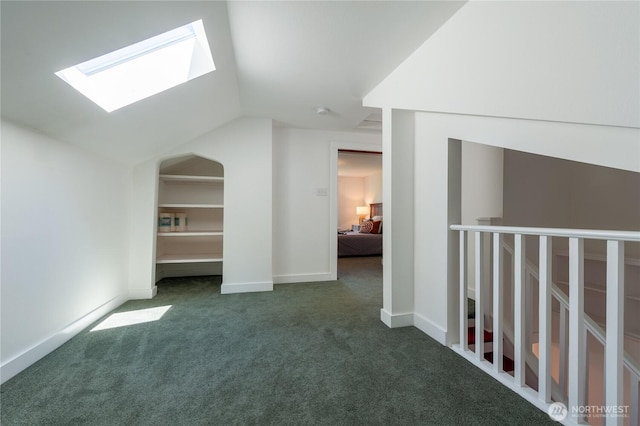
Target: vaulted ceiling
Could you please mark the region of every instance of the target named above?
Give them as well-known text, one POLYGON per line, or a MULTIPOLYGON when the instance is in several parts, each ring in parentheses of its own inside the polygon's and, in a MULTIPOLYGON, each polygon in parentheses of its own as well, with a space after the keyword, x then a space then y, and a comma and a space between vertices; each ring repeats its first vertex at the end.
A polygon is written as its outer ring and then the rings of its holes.
POLYGON ((77 145, 129 164, 133 164, 188 141, 240 116, 272 118, 278 126, 354 131, 373 110, 362 107, 362 98, 419 46, 462 6, 464 2, 410 1, 326 1, 310 2, 262 1, 129 1, 67 1, 3 1, 1 6, 1 110, 3 118, 62 141, 77 145), (54 72, 197 20, 203 19, 217 71, 108 114, 58 78, 54 72), (316 107, 329 107, 330 114, 317 115, 316 107))

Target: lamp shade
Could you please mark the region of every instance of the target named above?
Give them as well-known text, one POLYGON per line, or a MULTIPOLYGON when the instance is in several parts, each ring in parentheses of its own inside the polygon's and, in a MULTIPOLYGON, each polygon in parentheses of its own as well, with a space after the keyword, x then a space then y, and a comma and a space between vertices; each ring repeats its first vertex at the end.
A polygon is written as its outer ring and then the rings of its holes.
POLYGON ((360 216, 367 215, 369 212, 369 207, 365 206, 357 206, 356 209, 356 214, 360 216))

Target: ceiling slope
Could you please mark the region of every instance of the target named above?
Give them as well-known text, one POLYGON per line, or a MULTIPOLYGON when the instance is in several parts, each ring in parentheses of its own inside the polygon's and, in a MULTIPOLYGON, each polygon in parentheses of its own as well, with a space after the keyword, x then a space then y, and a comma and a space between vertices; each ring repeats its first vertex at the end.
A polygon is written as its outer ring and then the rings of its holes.
POLYGON ((255 2, 235 1, 228 4, 230 24, 238 68, 242 108, 245 115, 267 115, 282 125, 295 127, 340 130, 355 129, 373 110, 362 107, 362 97, 379 83, 453 15, 465 3, 452 1, 331 1, 299 2, 277 1, 255 2), (316 107, 328 107, 331 113, 317 116, 316 107))
POLYGON ((1 1, 1 102, 3 118, 62 141, 71 143, 129 164, 137 163, 190 140, 242 115, 272 118, 282 126, 353 131, 374 110, 362 107, 362 97, 381 81, 458 10, 464 2, 401 2, 397 1, 337 2, 152 1, 120 2, 1 1), (217 70, 211 73, 108 114, 55 76, 55 72, 193 21, 203 19, 217 70), (329 107, 329 114, 317 115, 314 109, 319 106, 329 107))
POLYGON ((60 140, 78 145, 129 164, 133 164, 196 137, 240 115, 237 75, 227 19, 226 2, 15 2, 1 1, 2 115, 7 119, 60 140), (188 23, 199 19, 203 20, 217 70, 169 90, 108 114, 57 77, 55 72, 188 23))

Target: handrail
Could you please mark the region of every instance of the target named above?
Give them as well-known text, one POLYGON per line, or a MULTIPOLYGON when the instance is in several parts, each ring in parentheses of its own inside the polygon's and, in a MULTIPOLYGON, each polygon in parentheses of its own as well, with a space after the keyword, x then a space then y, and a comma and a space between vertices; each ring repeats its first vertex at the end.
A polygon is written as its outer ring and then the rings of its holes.
MULTIPOLYGON (((606 334, 602 327, 589 316, 585 313, 584 317, 585 327, 602 345, 606 345, 606 334)), ((634 359, 624 350, 623 359, 623 363, 626 368, 638 378, 640 379, 640 367, 636 364, 634 359)), ((562 305, 565 309, 569 310, 569 301, 566 295, 556 284, 552 282, 551 285, 552 294, 562 305)), ((535 264, 526 259, 526 268, 532 276, 539 281, 539 271, 535 264)), ((503 248, 513 256, 514 253, 512 248, 505 242, 503 242, 503 248)))
POLYGON ((640 232, 629 231, 607 230, 572 229, 560 228, 519 227, 505 226, 462 225, 451 225, 449 229, 460 231, 492 232, 499 233, 545 236, 562 237, 573 237, 593 239, 640 242, 640 232))

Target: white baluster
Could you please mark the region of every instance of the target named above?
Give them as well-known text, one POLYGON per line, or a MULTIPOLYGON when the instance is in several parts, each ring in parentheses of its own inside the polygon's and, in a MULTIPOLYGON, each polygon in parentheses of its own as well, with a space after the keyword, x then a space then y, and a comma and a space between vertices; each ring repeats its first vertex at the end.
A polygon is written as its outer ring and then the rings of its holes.
POLYGON ((499 372, 503 370, 503 279, 503 236, 499 233, 494 233, 493 236, 493 358, 494 371, 499 372))
MULTIPOLYGON (((482 247, 483 245, 482 271, 482 289, 483 293, 482 297, 483 305, 482 314, 489 314, 492 310, 492 293, 491 289, 492 275, 492 253, 491 234, 487 233, 483 234, 482 247)), ((485 326, 486 330, 493 325, 490 323, 485 326)))
POLYGON ((589 339, 589 333, 586 327, 583 327, 583 348, 581 351, 584 355, 585 370, 584 379, 584 404, 586 404, 589 399, 591 392, 589 384, 590 384, 590 376, 591 372, 590 365, 591 360, 590 359, 589 346, 590 348, 589 339))
POLYGON ((568 373, 569 395, 568 404, 569 413, 573 409, 585 405, 586 365, 584 322, 584 239, 573 237, 569 239, 569 355, 571 362, 568 366, 568 373))
POLYGON ((630 419, 630 425, 636 425, 640 424, 640 408, 639 410, 640 402, 640 378, 632 374, 630 376, 630 383, 631 387, 630 392, 630 411, 629 415, 630 419))
MULTIPOLYGON (((529 353, 531 351, 533 342, 533 278, 532 274, 528 271, 526 271, 525 276, 525 319, 525 343, 526 353, 529 353)), ((526 267, 526 259, 525 261, 525 269, 526 267)))
POLYGON ((475 232, 475 298, 475 347, 476 357, 479 362, 484 361, 484 314, 483 309, 484 297, 482 285, 482 266, 484 262, 484 254, 482 241, 484 235, 480 232, 475 232))
POLYGON ((551 400, 551 326, 552 322, 551 311, 551 301, 552 241, 552 237, 540 236, 539 259, 539 382, 538 397, 543 402, 548 404, 551 400))
POLYGON ((559 349, 560 353, 559 368, 559 385, 565 397, 568 393, 568 379, 568 336, 568 312, 564 305, 560 303, 560 312, 559 349))
MULTIPOLYGON (((607 280, 606 303, 606 335, 605 358, 605 391, 606 405, 610 407, 623 405, 623 363, 624 339, 624 242, 609 240, 607 244, 607 280)), ((606 417, 606 425, 623 425, 622 417, 606 417)))
POLYGON ((459 235, 460 267, 460 345, 460 349, 465 352, 468 348, 468 312, 467 289, 467 270, 466 259, 467 251, 466 232, 461 230, 459 235))
POLYGON ((514 244, 514 291, 514 356, 515 366, 514 379, 517 386, 525 386, 526 359, 525 342, 525 325, 526 311, 524 287, 525 285, 525 269, 526 261, 525 238, 523 234, 516 234, 514 244))

